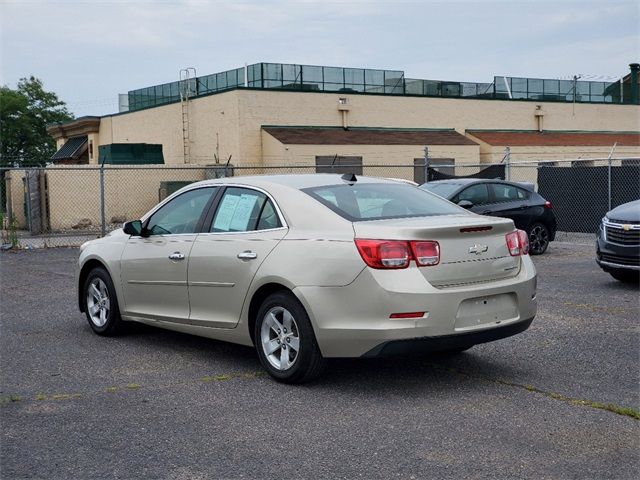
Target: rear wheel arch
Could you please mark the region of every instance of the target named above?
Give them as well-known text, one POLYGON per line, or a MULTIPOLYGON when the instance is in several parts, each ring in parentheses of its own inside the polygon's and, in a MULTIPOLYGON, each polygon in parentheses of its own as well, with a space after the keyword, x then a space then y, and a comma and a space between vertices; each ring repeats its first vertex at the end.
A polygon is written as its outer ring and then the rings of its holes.
POLYGON ((248 327, 252 342, 255 344, 255 325, 257 318, 258 311, 265 300, 271 295, 279 291, 284 291, 292 293, 292 290, 282 284, 275 282, 270 282, 259 287, 254 293, 249 304, 248 313, 248 327))

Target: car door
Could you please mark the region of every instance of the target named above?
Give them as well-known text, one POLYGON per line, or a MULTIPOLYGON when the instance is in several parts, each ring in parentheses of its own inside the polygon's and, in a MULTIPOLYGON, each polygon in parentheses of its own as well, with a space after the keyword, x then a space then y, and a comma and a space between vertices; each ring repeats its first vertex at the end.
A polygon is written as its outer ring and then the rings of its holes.
POLYGON ((259 267, 265 259, 287 232, 286 224, 273 199, 263 191, 248 187, 230 186, 225 188, 214 210, 205 223, 210 228, 197 237, 191 252, 188 275, 191 316, 190 324, 222 328, 232 328, 238 323, 242 307, 249 287, 259 267))
POLYGON ((490 206, 493 215, 513 219, 516 228, 527 230, 529 226, 529 219, 531 215, 529 211, 529 197, 528 192, 513 185, 502 183, 490 183, 489 186, 492 203, 490 206))
POLYGON ((204 220, 204 214, 217 187, 206 187, 189 190, 173 198, 156 210, 143 224, 143 236, 131 236, 127 242, 121 258, 121 276, 127 315, 183 323, 188 322, 189 312, 189 305, 187 279, 189 256, 195 240, 204 220))
POLYGON ((456 195, 452 201, 456 203, 464 200, 469 201, 474 205, 470 209, 472 212, 486 215, 491 213, 486 207, 490 200, 489 192, 486 183, 476 183, 462 190, 456 195))

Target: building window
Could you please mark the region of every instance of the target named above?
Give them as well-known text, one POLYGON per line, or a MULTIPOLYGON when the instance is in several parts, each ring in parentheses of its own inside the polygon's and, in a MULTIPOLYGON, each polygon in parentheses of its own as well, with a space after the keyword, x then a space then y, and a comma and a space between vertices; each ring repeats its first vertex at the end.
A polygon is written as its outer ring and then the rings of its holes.
POLYGON ((132 144, 111 144, 99 146, 99 156, 102 164, 118 164, 122 165, 145 164, 164 164, 162 144, 146 144, 142 143, 138 144, 130 143, 132 144))

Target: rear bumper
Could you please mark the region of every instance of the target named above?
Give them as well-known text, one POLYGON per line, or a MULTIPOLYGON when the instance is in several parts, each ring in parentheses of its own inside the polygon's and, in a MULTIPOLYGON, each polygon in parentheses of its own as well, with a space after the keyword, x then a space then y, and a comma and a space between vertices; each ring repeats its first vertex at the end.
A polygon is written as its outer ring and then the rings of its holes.
POLYGON ((421 354, 431 352, 436 352, 469 347, 478 344, 494 341, 518 334, 528 329, 534 318, 530 318, 509 325, 496 328, 492 328, 476 332, 465 333, 435 337, 425 337, 403 340, 390 341, 382 343, 364 354, 362 357, 368 358, 401 355, 421 354))
POLYGON ((445 348, 456 348, 447 345, 459 341, 462 346, 504 338, 526 329, 536 314, 536 272, 529 256, 523 258, 520 271, 517 276, 497 281, 438 289, 429 284, 417 268, 384 272, 365 269, 351 284, 341 287, 296 287, 294 292, 303 304, 311 320, 320 350, 325 357, 358 357, 378 354, 376 348, 392 351, 398 347, 383 347, 399 341, 421 341, 424 348, 434 349, 441 341, 445 348), (391 313, 426 312, 421 318, 390 318, 391 313), (502 304, 494 298, 508 300, 502 304))

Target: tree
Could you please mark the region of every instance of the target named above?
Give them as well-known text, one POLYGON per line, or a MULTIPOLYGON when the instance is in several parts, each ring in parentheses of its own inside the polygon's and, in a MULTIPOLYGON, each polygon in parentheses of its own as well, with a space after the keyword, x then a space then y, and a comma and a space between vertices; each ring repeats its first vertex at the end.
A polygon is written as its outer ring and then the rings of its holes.
POLYGON ((55 152, 55 143, 45 130, 50 123, 69 121, 73 118, 67 109, 65 102, 61 101, 55 93, 44 90, 42 81, 34 76, 20 79, 15 90, 5 86, 0 87, 0 166, 35 166, 44 165, 55 152))

